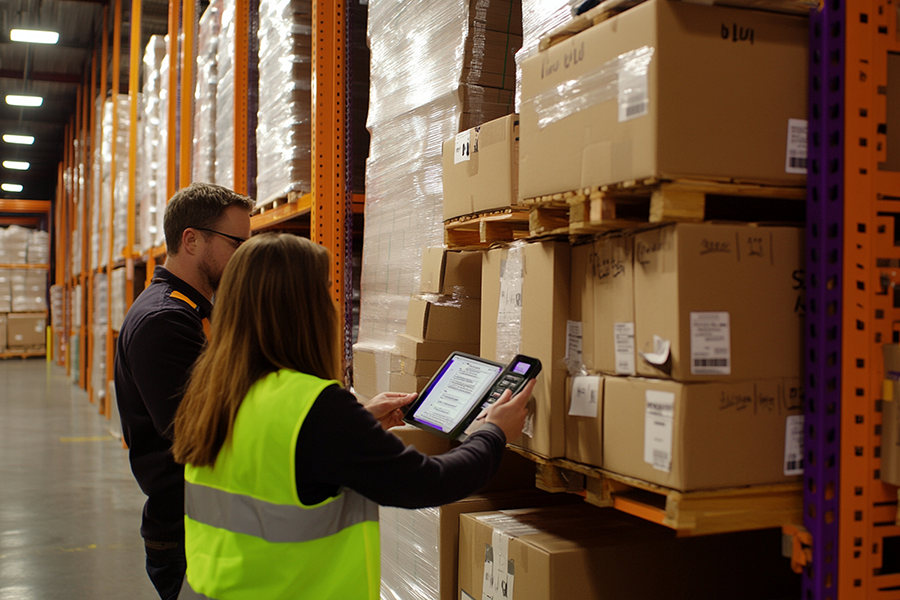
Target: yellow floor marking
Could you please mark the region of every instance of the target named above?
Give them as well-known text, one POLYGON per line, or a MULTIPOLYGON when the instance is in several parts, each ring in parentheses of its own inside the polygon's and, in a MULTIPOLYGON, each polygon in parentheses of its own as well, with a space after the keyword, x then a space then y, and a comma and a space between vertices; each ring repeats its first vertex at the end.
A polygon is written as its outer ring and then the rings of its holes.
POLYGON ((81 442, 104 441, 108 441, 115 440, 115 438, 111 436, 87 436, 83 437, 63 437, 59 438, 60 442, 66 443, 71 442, 81 442))

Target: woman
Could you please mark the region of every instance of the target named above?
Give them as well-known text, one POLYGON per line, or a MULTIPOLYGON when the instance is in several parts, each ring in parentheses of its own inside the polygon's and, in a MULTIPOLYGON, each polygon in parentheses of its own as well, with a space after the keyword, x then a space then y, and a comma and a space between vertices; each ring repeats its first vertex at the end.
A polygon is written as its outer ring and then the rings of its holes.
POLYGON ((290 235, 263 234, 243 244, 228 263, 219 288, 209 344, 197 362, 175 420, 174 457, 185 466, 185 509, 187 576, 180 598, 245 598, 378 599, 380 585, 377 504, 414 508, 434 506, 459 500, 484 486, 497 470, 506 441, 520 436, 533 383, 513 399, 508 392, 484 415, 485 424, 456 449, 436 458, 422 455, 383 429, 400 423, 399 408, 412 400, 414 395, 381 395, 365 407, 340 386, 341 362, 337 314, 329 294, 329 258, 326 250, 310 241, 290 235))

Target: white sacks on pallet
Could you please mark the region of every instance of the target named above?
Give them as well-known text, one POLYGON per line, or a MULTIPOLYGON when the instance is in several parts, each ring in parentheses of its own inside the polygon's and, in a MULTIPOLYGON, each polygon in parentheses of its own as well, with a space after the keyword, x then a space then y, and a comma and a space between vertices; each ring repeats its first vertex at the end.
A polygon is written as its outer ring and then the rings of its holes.
POLYGON ((221 23, 221 0, 213 0, 201 16, 198 28, 197 73, 194 94, 195 107, 193 149, 193 181, 215 183, 216 134, 218 70, 217 56, 221 23))
POLYGON ((142 137, 140 147, 140 178, 136 192, 136 200, 140 207, 137 227, 141 232, 139 248, 144 252, 162 242, 162 213, 159 206, 165 207, 166 197, 166 129, 168 122, 168 115, 163 111, 162 94, 162 77, 161 66, 166 53, 166 44, 163 36, 153 35, 146 46, 144 57, 144 83, 141 97, 142 105, 142 137))

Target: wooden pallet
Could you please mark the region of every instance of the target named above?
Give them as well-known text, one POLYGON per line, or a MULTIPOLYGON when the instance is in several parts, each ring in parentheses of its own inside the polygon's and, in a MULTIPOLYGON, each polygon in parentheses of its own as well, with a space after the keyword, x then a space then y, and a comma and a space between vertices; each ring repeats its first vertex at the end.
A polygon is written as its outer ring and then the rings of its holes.
POLYGON ((487 247, 494 243, 515 241, 529 236, 529 213, 528 209, 516 207, 509 207, 502 209, 458 217, 445 222, 445 232, 444 237, 445 245, 451 248, 478 247, 487 247))
POLYGON ((569 204, 569 235, 596 233, 616 229, 636 228, 646 224, 675 221, 691 221, 698 222, 710 220, 751 222, 756 221, 802 222, 805 214, 805 188, 690 180, 665 181, 649 179, 602 186, 597 186, 526 200, 533 206, 541 206, 549 199, 562 199, 569 204))
POLYGON ((0 352, 0 359, 24 359, 38 357, 46 357, 46 349, 43 345, 39 347, 18 349, 7 349, 4 351, 0 352))
POLYGON ((271 198, 257 205, 252 214, 263 214, 288 204, 293 204, 300 200, 305 195, 310 192, 305 192, 299 191, 297 192, 288 192, 287 195, 271 198))
POLYGON ((537 467, 536 486, 545 491, 556 493, 566 492, 582 495, 588 503, 601 507, 611 507, 672 529, 680 536, 701 535, 780 527, 789 524, 802 522, 802 486, 801 482, 686 492, 682 492, 565 459, 547 459, 520 449, 513 449, 534 461, 537 467))

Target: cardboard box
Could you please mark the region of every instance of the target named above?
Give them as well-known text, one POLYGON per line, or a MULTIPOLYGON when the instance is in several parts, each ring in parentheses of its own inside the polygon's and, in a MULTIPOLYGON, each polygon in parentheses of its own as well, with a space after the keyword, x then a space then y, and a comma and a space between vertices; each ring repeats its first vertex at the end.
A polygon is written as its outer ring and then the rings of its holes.
POLYGON ((518 204, 518 152, 519 122, 518 115, 511 114, 464 131, 443 144, 443 174, 444 220, 471 213, 512 206, 518 204))
POLYGON ((391 354, 391 373, 401 373, 418 376, 425 376, 429 377, 434 374, 444 361, 435 361, 421 360, 404 356, 396 352, 396 348, 391 354))
POLYGON ((733 383, 702 383, 686 384, 663 380, 609 377, 604 380, 603 413, 603 468, 617 473, 682 491, 780 483, 797 481, 802 475, 803 397, 799 379, 775 379, 733 383))
POLYGON ((480 336, 480 321, 481 303, 479 299, 429 295, 412 297, 410 301, 406 330, 407 335, 429 341, 457 342, 467 344, 478 343, 480 336))
POLYGON ((475 496, 436 508, 411 510, 389 507, 380 507, 382 596, 397 598, 414 598, 423 597, 447 600, 457 600, 459 561, 459 531, 460 515, 465 513, 571 502, 571 496, 566 494, 550 494, 533 489, 498 492, 475 496))
POLYGON ((806 120, 808 79, 808 19, 797 16, 665 0, 649 0, 522 61, 521 131, 519 198, 528 198, 586 187, 649 178, 670 179, 691 178, 801 186, 805 183, 805 149, 800 156, 789 153, 789 142, 795 141, 798 149, 805 145, 805 133, 792 141, 791 120, 806 120), (802 159, 802 164, 791 165, 788 158, 802 159))
POLYGON ((576 363, 580 362, 586 372, 598 372, 622 375, 634 375, 636 371, 636 356, 634 330, 634 294, 633 235, 619 233, 596 237, 589 242, 572 246, 572 272, 570 306, 570 361, 576 363))
POLYGON ((5 351, 7 343, 7 314, 0 314, 0 352, 5 351))
POLYGON ((404 334, 397 334, 394 352, 410 360, 419 361, 436 361, 441 364, 453 351, 458 351, 478 355, 479 351, 479 343, 469 343, 426 341, 421 338, 404 334))
POLYGON ((603 464, 603 411, 604 377, 597 375, 581 375, 568 378, 566 386, 566 405, 567 409, 565 425, 566 458, 576 462, 601 468, 603 464))
POLYGON ((539 358, 543 369, 538 377, 524 435, 520 439, 509 442, 551 459, 565 455, 565 383, 568 372, 566 364, 566 332, 569 304, 570 264, 570 247, 567 242, 546 241, 534 243, 516 244, 509 247, 493 249, 484 254, 482 298, 481 357, 508 363, 517 353, 539 358))
POLYGON ((718 535, 677 538, 675 532, 610 508, 580 505, 463 514, 460 519, 459 600, 467 600, 488 597, 521 600, 565 600, 580 599, 641 600, 652 598, 704 600, 757 600, 761 598, 795 598, 800 596, 800 577, 790 571, 788 560, 780 556, 781 532, 773 529, 718 535))
POLYGON ((891 484, 900 486, 900 344, 887 344, 882 346, 885 377, 885 383, 882 398, 881 461, 880 476, 881 480, 891 484))
POLYGON ((413 374, 398 372, 391 372, 390 376, 389 391, 396 392, 410 393, 415 392, 421 392, 430 380, 432 376, 417 376, 413 374))
POLYGON ((719 381, 802 376, 804 232, 799 228, 679 223, 642 231, 635 235, 635 328, 638 374, 684 381, 719 381))
POLYGON ((40 346, 46 346, 46 315, 42 313, 9 313, 7 319, 7 347, 10 349, 40 346))
MULTIPOLYGON (((11 279, 12 271, 7 269, 0 269, 0 312, 11 312, 12 308, 12 288, 11 279)), ((5 336, 3 339, 5 344, 5 336)))
POLYGON ((420 282, 420 292, 424 294, 435 294, 474 298, 481 298, 481 252, 449 250, 441 247, 432 247, 423 249, 422 258, 422 272, 420 282))

